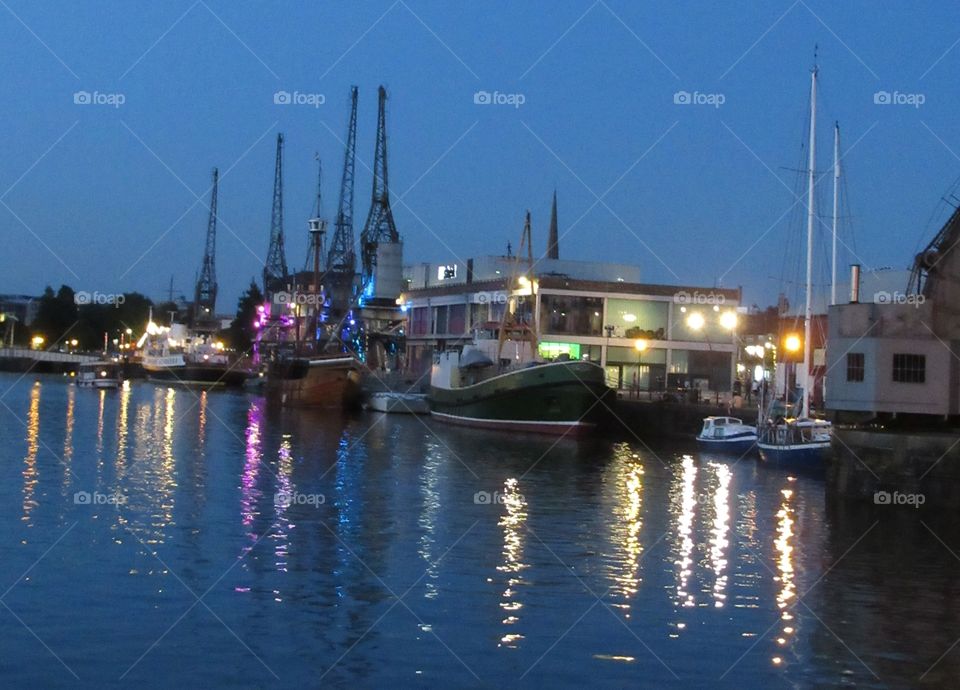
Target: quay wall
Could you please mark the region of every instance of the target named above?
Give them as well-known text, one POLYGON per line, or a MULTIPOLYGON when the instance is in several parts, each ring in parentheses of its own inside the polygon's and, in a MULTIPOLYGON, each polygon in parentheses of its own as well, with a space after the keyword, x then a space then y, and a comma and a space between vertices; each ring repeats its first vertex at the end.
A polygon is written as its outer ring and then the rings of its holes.
POLYGON ((883 504, 895 491, 901 495, 923 495, 922 505, 956 506, 960 497, 960 435, 940 432, 904 432, 835 428, 832 444, 832 453, 827 470, 827 493, 830 498, 883 504))
POLYGON ((620 398, 613 402, 601 414, 601 432, 619 436, 636 436, 642 439, 649 438, 683 438, 690 441, 702 428, 704 416, 731 416, 742 419, 745 424, 756 424, 758 414, 755 408, 749 407, 729 409, 724 405, 634 400, 620 398))

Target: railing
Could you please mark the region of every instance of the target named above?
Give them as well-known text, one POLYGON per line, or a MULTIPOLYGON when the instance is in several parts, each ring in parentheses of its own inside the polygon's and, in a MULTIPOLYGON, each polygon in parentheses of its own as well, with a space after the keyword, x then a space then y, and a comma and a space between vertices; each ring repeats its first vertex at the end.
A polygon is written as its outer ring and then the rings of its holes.
POLYGON ((41 350, 36 350, 23 347, 6 347, 0 349, 0 358, 7 358, 28 359, 36 361, 61 362, 71 363, 92 362, 100 359, 99 355, 95 355, 72 353, 66 353, 41 350))

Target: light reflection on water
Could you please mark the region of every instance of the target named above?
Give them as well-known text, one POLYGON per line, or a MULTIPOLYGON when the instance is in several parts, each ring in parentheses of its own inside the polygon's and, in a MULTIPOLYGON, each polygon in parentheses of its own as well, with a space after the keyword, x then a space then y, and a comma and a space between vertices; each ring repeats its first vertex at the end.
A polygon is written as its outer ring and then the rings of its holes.
POLYGON ((643 482, 644 470, 637 454, 620 452, 618 456, 617 468, 619 484, 617 488, 618 498, 613 516, 609 523, 611 531, 611 543, 622 544, 622 553, 615 561, 612 584, 610 590, 616 600, 612 602, 611 606, 622 610, 626 618, 630 617, 631 603, 641 584, 640 562, 644 549, 641 533, 643 526, 643 482))
MULTIPOLYGON (((252 652, 287 682, 364 685, 429 683, 512 685, 530 668, 521 685, 662 685, 683 682, 743 687, 873 685, 911 685, 960 635, 960 615, 942 602, 960 598, 952 556, 910 515, 902 514, 895 530, 878 530, 857 543, 877 517, 825 506, 822 483, 744 461, 628 443, 567 442, 461 430, 400 416, 379 419, 268 409, 260 398, 240 393, 203 394, 137 382, 118 391, 86 391, 45 379, 15 384, 6 400, 23 418, 7 414, 0 423, 6 444, 0 470, 0 560, 7 585, 34 568, 4 599, 85 681, 112 680, 143 655, 128 679, 200 682, 179 669, 204 668, 210 682, 268 685, 274 680, 252 652), (125 504, 81 506, 72 501, 74 490, 123 495, 125 504), (277 493, 324 495, 319 504, 277 502, 277 493), (910 608, 911 643, 888 620, 910 608), (495 505, 476 505, 472 496, 495 486, 502 500, 495 505), (923 562, 929 586, 902 570, 910 562, 923 562), (203 595, 215 618, 197 603, 185 586, 203 595), (889 534, 907 535, 891 556, 889 534), (37 561, 75 522, 76 529, 37 561)), ((17 685, 59 683, 49 652, 0 609, 0 656, 3 673, 17 685)), ((941 685, 960 669, 949 653, 928 677, 941 685)))
POLYGON ((526 536, 525 524, 527 516, 525 499, 518 489, 518 481, 514 476, 505 480, 501 494, 504 511, 498 523, 503 531, 502 565, 497 566, 497 570, 507 576, 500 607, 504 613, 503 624, 508 627, 500 640, 500 645, 516 648, 525 636, 519 632, 520 613, 523 606, 520 595, 525 584, 522 572, 529 565, 523 562, 523 555, 526 536))

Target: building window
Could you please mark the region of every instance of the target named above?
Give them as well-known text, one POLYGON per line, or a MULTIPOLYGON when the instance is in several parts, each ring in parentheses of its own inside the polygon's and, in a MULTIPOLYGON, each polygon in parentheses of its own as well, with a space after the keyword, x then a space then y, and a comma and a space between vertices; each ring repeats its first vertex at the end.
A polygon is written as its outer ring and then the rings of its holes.
POLYGON ((911 383, 925 383, 925 368, 926 360, 925 355, 909 354, 893 354, 893 372, 892 377, 894 382, 911 383))
POLYGON ((639 299, 631 299, 609 298, 607 304, 607 321, 606 325, 610 330, 609 335, 613 337, 638 338, 643 338, 651 340, 665 340, 668 322, 668 302, 639 299))
POLYGON ((847 353, 846 358, 847 373, 845 378, 849 382, 864 382, 865 358, 864 353, 847 353))
POLYGON ((600 336, 602 332, 603 299, 598 298, 543 294, 541 298, 541 330, 545 333, 590 336, 600 336))

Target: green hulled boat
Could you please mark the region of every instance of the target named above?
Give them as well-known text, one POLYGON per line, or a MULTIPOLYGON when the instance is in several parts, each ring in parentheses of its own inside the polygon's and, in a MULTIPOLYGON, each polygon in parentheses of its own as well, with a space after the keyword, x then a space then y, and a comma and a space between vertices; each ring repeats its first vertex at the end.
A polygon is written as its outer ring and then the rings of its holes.
POLYGON ((445 422, 477 427, 569 435, 578 435, 592 430, 604 406, 600 403, 611 390, 606 386, 603 368, 592 362, 573 360, 549 362, 532 362, 519 366, 505 368, 495 363, 478 350, 468 346, 463 353, 453 352, 442 353, 432 371, 430 394, 431 415, 445 422))

